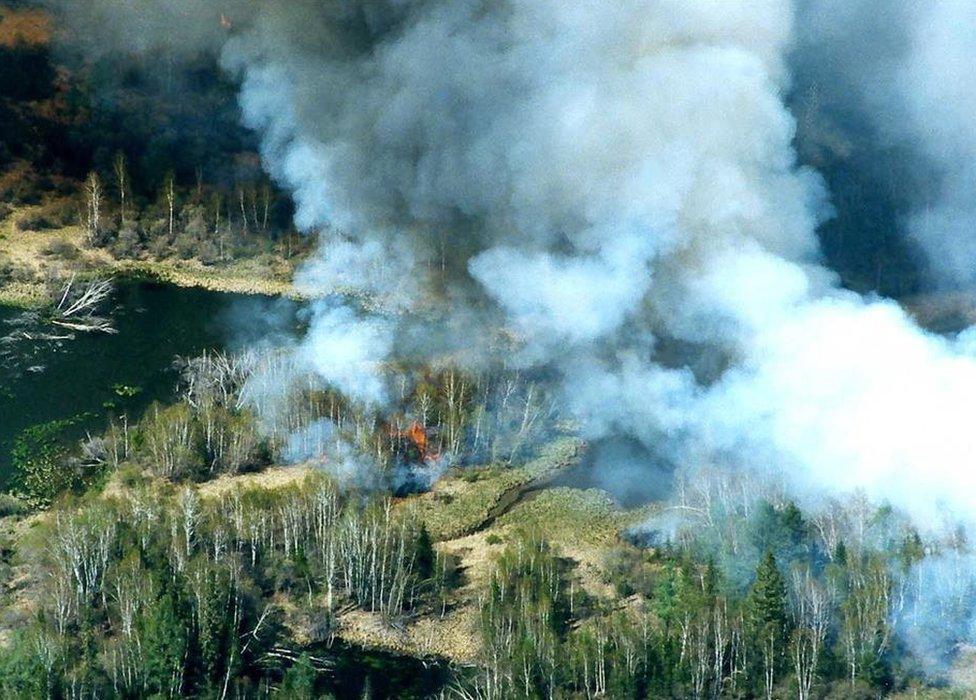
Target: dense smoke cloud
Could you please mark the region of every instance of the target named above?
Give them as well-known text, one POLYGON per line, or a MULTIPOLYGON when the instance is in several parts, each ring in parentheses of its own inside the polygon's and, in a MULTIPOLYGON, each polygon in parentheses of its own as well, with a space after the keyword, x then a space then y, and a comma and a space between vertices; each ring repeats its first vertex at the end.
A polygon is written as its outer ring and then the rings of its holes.
MULTIPOLYGON (((791 7, 783 1, 745 5, 632 1, 615 5, 511 2, 488 9, 482 3, 296 4, 263 13, 224 48, 223 63, 241 76, 245 121, 263 134, 267 168, 295 193, 299 226, 321 232, 320 260, 351 256, 361 273, 313 262, 318 290, 352 287, 381 297, 392 285, 420 304, 428 259, 446 234, 448 289, 449 315, 478 316, 489 301, 521 339, 517 363, 558 369, 566 399, 590 438, 633 434, 673 462, 712 458, 747 468, 784 469, 805 488, 861 489, 926 518, 938 507, 964 511, 972 507, 968 461, 976 446, 962 425, 976 395, 976 368, 963 341, 955 343, 920 333, 897 307, 835 290, 831 273, 819 266, 815 228, 829 212, 821 179, 795 163, 793 118, 782 103, 787 86, 783 60, 791 39, 791 7), (655 364, 655 345, 665 337, 722 349, 732 367, 714 384, 700 384, 687 369, 655 364)), ((366 378, 394 346, 399 324, 391 318, 361 320, 363 334, 346 329, 352 311, 319 312, 304 348, 321 374, 354 394, 377 398, 378 377, 366 378), (368 337, 369 343, 344 342, 339 353, 333 339, 368 337)))
MULTIPOLYGON (((676 464, 709 463, 779 475, 807 498, 861 490, 937 527, 976 508, 976 435, 968 424, 976 406, 976 342, 968 333, 952 340, 925 334, 894 303, 845 292, 821 262, 815 229, 830 215, 828 194, 817 172, 798 166, 793 141, 797 124, 783 102, 789 87, 786 59, 795 37, 793 7, 785 0, 741 3, 683 0, 444 2, 438 1, 254 3, 221 50, 224 67, 240 79, 244 121, 262 135, 265 168, 294 194, 298 227, 320 234, 319 250, 298 281, 323 296, 339 290, 386 301, 382 311, 331 299, 317 303, 300 355, 326 380, 361 401, 383 403, 382 365, 410 335, 412 350, 428 360, 459 347, 477 350, 501 323, 519 338, 510 365, 552 370, 558 376, 564 405, 591 439, 627 436, 638 439, 660 459, 676 464), (696 376, 688 360, 663 362, 666 346, 675 341, 722 356, 716 376, 696 376), (430 334, 412 332, 429 317, 438 319, 430 334)), ((956 73, 973 61, 964 3, 938 3, 888 14, 867 3, 825 2, 808 4, 801 15, 800 63, 828 77, 852 69, 837 85, 855 88, 857 114, 875 113, 886 138, 907 139, 940 178, 930 207, 917 209, 908 226, 949 280, 969 281, 976 248, 971 232, 973 168, 969 97, 956 73), (853 41, 852 34, 891 20, 885 31, 853 41), (820 47, 823 65, 803 64, 820 47), (844 50, 871 49, 849 61, 844 50)))
MULTIPOLYGON (((976 280, 976 134, 972 121, 976 67, 976 6, 963 0, 950 0, 936 3, 815 0, 801 4, 795 66, 805 84, 816 92, 821 108, 843 124, 840 131, 875 140, 878 148, 898 148, 910 156, 909 168, 915 187, 905 195, 905 213, 899 224, 904 234, 924 251, 932 283, 946 287, 970 285, 976 280)), ((886 186, 896 190, 901 173, 892 172, 886 186)))
MULTIPOLYGON (((509 363, 554 368, 561 377, 565 407, 578 415, 588 438, 631 434, 670 461, 717 460, 748 468, 785 469, 799 484, 826 489, 864 489, 924 517, 938 503, 961 511, 971 507, 968 456, 976 451, 961 423, 971 407, 976 371, 967 342, 934 338, 919 331, 896 306, 837 290, 834 275, 820 264, 815 227, 831 214, 824 185, 815 172, 797 165, 792 143, 797 125, 783 102, 789 86, 785 60, 794 40, 793 7, 783 0, 747 4, 634 0, 621 3, 506 2, 389 2, 232 3, 233 25, 201 33, 240 82, 244 122, 262 135, 265 167, 295 195, 297 225, 320 235, 319 253, 300 274, 298 283, 316 292, 351 291, 385 302, 384 310, 370 313, 333 299, 319 303, 301 353, 322 377, 362 401, 383 402, 381 366, 417 321, 410 313, 439 300, 438 327, 480 328, 484 335, 430 332, 428 347, 412 348, 429 359, 462 345, 478 346, 498 322, 515 331, 520 343, 509 363), (663 344, 674 339, 724 355, 726 372, 704 383, 687 368, 658 362, 663 344)), ((860 65, 842 55, 855 28, 883 22, 869 4, 851 4, 834 17, 826 0, 801 12, 800 47, 825 46, 825 75, 857 64, 890 78, 859 94, 861 110, 892 108, 892 89, 915 85, 913 77, 934 60, 912 36, 945 25, 941 14, 900 8, 860 65)), ((154 3, 140 6, 121 48, 139 49, 179 12, 191 24, 215 20, 210 4, 154 3)), ((966 111, 932 87, 900 112, 923 114, 925 103, 942 100, 946 119, 966 111)), ((931 154, 947 150, 951 129, 929 130, 931 154)), ((82 18, 100 17, 111 5, 93 3, 82 18)), ((856 67, 842 85, 868 85, 856 67)), ((949 262, 963 264, 966 256, 955 250, 949 262)))

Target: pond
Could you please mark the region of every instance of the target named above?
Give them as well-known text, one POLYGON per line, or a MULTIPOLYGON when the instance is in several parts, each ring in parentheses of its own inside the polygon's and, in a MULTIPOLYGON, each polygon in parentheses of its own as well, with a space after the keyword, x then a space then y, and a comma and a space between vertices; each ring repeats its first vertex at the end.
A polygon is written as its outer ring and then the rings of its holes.
MULTIPOLYGON (((11 449, 16 436, 31 425, 83 415, 74 428, 78 437, 102 430, 110 418, 127 414, 131 423, 152 401, 172 399, 178 377, 173 362, 178 355, 193 356, 206 350, 233 349, 270 331, 269 325, 286 325, 294 320, 296 304, 278 299, 224 293, 145 282, 120 283, 114 294, 112 316, 117 335, 79 333, 72 339, 45 341, 18 340, 0 347, 0 486, 9 479, 11 470, 11 449)), ((0 306, 0 337, 6 335, 21 311, 0 306)))

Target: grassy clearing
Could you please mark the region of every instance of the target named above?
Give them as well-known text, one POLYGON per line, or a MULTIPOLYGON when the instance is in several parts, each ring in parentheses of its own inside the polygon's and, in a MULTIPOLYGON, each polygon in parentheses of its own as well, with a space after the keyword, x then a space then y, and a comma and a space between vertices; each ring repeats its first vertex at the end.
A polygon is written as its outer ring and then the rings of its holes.
POLYGON ((454 470, 435 484, 430 492, 409 500, 412 507, 417 508, 433 538, 439 541, 457 539, 484 527, 496 511, 505 508, 507 499, 515 499, 520 489, 573 463, 583 445, 578 439, 565 437, 555 440, 542 448, 538 457, 521 467, 511 468, 497 466, 454 470))
POLYGON ((500 528, 521 528, 541 531, 554 545, 575 547, 586 546, 610 546, 617 541, 619 531, 626 521, 626 513, 618 510, 605 492, 595 489, 582 490, 564 487, 541 490, 499 518, 496 525, 500 528))
POLYGON ((20 227, 23 220, 42 215, 46 205, 29 205, 17 207, 0 222, 0 264, 8 260, 15 272, 7 279, 0 278, 0 304, 22 307, 35 307, 48 302, 44 281, 47 276, 65 272, 83 273, 96 270, 106 265, 108 256, 100 251, 90 251, 82 249, 84 234, 80 226, 53 227, 42 230, 24 230, 20 227))
POLYGON ((479 529, 485 522, 506 493, 527 483, 531 479, 523 469, 489 468, 472 468, 459 473, 451 474, 440 480, 430 492, 409 500, 410 506, 416 508, 435 541, 455 539, 479 529))

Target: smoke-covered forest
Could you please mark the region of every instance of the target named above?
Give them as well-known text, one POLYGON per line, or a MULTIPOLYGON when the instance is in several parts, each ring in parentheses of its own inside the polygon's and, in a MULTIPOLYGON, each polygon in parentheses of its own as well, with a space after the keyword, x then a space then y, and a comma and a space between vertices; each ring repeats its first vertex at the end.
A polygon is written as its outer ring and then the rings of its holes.
POLYGON ((583 698, 952 699, 976 694, 976 431, 976 179, 975 174, 976 6, 963 1, 737 0, 498 0, 0 0, 0 696, 14 698, 583 698))

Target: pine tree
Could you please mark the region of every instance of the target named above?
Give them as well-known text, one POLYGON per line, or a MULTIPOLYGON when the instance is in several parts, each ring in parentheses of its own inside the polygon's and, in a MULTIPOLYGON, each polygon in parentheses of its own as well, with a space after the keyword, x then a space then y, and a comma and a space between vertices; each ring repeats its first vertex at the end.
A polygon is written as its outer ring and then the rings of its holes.
POLYGON ((789 633, 789 625, 786 584, 778 568, 773 553, 767 550, 757 570, 756 577, 746 602, 746 611, 751 641, 758 652, 757 659, 761 664, 761 674, 756 674, 764 679, 764 695, 768 698, 772 697, 773 688, 776 681, 785 665, 789 633))
POLYGON ((308 654, 301 655, 295 663, 284 674, 278 695, 284 698, 293 698, 297 700, 311 700, 316 697, 315 689, 317 673, 308 654))
POLYGON ((838 566, 845 566, 847 563, 847 549, 842 539, 840 540, 835 547, 832 559, 838 566))
POLYGON ((755 581, 749 593, 748 607, 751 622, 756 626, 763 627, 770 624, 785 629, 788 623, 787 598, 787 592, 785 582, 779 570, 774 556, 771 551, 767 551, 764 556, 757 570, 755 581))

